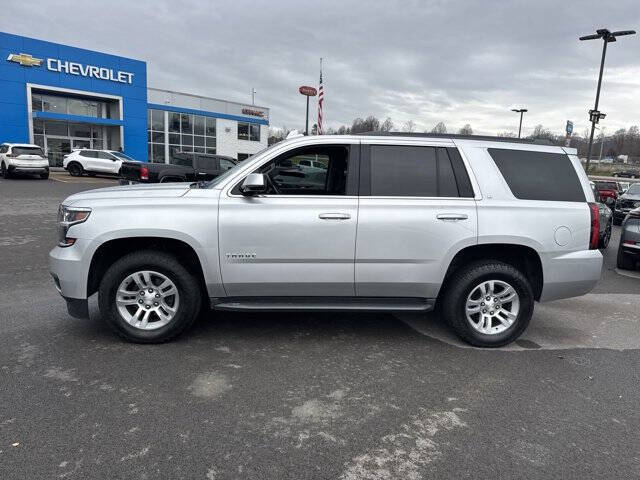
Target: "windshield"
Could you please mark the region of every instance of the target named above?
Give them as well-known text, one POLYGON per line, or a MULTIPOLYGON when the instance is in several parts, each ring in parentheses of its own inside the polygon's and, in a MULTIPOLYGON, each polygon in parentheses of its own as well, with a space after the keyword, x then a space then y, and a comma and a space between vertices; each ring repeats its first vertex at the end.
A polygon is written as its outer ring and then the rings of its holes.
POLYGON ((206 183, 203 186, 203 188, 211 188, 219 184, 227 178, 232 176, 250 160, 259 155, 263 154, 278 144, 271 145, 273 146, 265 148, 243 160, 239 161, 234 167, 227 170, 222 174, 206 183))
POLYGON ((631 185, 626 192, 626 194, 635 195, 640 195, 640 183, 635 183, 631 185))
POLYGON ((116 156, 125 160, 128 160, 135 161, 134 159, 128 156, 121 152, 113 151, 111 153, 116 156))

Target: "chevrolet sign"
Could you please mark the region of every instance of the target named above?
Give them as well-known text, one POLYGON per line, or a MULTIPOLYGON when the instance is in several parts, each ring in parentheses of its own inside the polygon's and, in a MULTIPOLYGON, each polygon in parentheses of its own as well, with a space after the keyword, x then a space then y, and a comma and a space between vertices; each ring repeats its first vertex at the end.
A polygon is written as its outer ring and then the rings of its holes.
POLYGON ((10 54, 6 60, 18 63, 22 66, 40 66, 43 60, 41 59, 35 58, 28 54, 22 53, 18 54, 10 54))
MULTIPOLYGON (((126 71, 118 71, 108 68, 61 60, 54 58, 47 58, 46 65, 49 71, 105 80, 114 82, 132 84, 134 74, 126 71)), ((24 53, 18 54, 10 54, 7 58, 8 61, 15 62, 26 67, 34 67, 41 66, 43 59, 39 59, 24 53)))
POLYGON ((89 77, 116 82, 131 84, 134 74, 129 72, 117 71, 108 68, 82 64, 74 62, 62 61, 58 59, 47 58, 47 69, 51 71, 81 76, 85 77, 89 77))

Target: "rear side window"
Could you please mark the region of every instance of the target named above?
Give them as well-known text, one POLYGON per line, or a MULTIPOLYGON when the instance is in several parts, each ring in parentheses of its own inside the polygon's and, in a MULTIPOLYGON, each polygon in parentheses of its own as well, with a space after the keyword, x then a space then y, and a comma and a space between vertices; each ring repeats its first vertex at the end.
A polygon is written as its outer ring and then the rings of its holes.
POLYGON ((526 200, 585 202, 586 200, 582 186, 569 157, 565 154, 518 150, 490 148, 488 152, 493 159, 512 192, 516 198, 526 200))
POLYGON ((78 154, 81 156, 89 158, 97 158, 98 156, 98 152, 89 150, 83 150, 78 154))
MULTIPOLYGON (((370 149, 370 165, 363 170, 363 175, 368 168, 370 172, 370 195, 377 196, 450 197, 474 197, 470 182, 461 158, 455 148, 407 146, 372 145, 370 149)), ((365 195, 369 193, 369 188, 364 184, 360 194, 365 195)))

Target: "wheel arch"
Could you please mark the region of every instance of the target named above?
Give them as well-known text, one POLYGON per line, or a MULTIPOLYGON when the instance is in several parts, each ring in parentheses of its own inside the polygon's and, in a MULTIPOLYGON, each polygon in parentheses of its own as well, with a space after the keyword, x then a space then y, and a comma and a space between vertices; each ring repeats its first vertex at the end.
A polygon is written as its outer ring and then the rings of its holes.
POLYGON ((115 261, 132 252, 144 250, 158 250, 175 255, 183 265, 197 277, 202 289, 203 295, 207 293, 207 283, 202 259, 194 247, 184 240, 165 236, 136 236, 134 237, 125 237, 113 238, 101 243, 93 253, 87 276, 87 298, 97 292, 101 279, 106 271, 115 261))
POLYGON ((537 251, 530 246, 519 244, 491 243, 486 243, 466 247, 458 251, 452 259, 446 271, 440 293, 444 291, 447 283, 454 272, 470 262, 480 260, 497 260, 511 265, 521 271, 531 282, 531 286, 533 290, 535 299, 539 300, 541 296, 544 282, 542 261, 537 251))

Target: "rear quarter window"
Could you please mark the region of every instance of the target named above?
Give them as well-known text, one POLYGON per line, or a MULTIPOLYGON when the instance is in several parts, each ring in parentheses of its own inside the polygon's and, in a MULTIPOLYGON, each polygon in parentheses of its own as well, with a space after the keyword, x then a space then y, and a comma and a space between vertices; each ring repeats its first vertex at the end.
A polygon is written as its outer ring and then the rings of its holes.
POLYGON ((519 150, 490 148, 488 152, 494 161, 515 197, 519 199, 530 200, 581 202, 587 201, 580 181, 571 161, 566 154, 519 150))

